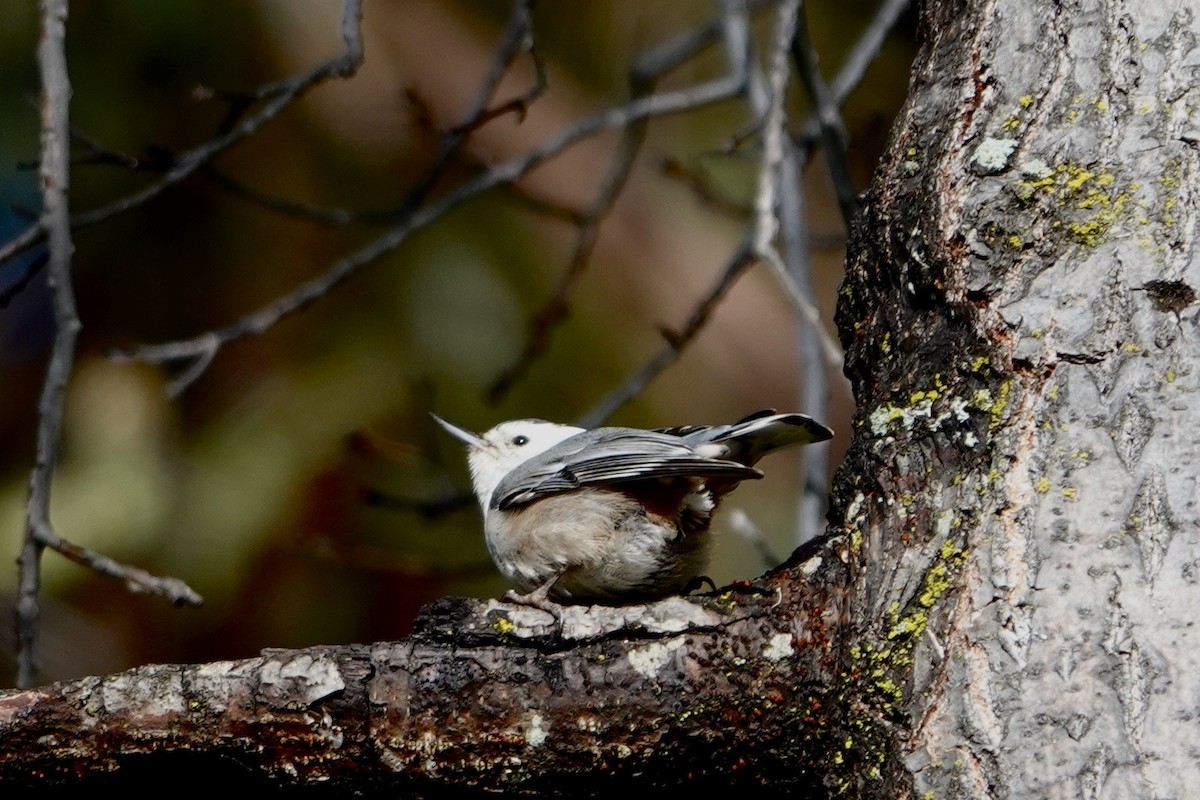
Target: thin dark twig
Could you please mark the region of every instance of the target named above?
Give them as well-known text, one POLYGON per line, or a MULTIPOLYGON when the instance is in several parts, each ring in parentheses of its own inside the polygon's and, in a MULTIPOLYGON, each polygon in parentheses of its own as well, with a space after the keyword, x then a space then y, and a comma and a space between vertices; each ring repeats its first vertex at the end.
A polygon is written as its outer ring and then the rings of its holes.
MULTIPOLYGON (((206 356, 213 348, 250 335, 259 335, 284 318, 300 311, 354 274, 360 267, 374 262, 397 248, 414 232, 439 219, 460 204, 496 187, 515 182, 531 170, 570 147, 603 131, 626 126, 641 119, 678 113, 725 100, 737 95, 743 83, 739 75, 725 77, 687 88, 644 97, 584 117, 533 149, 468 180, 430 204, 416 210, 392 229, 353 253, 337 261, 324 273, 300 285, 291 292, 219 329, 188 339, 115 351, 109 356, 117 360, 133 360, 163 363, 206 356)), ((188 381, 175 380, 167 389, 172 393, 182 392, 195 376, 190 374, 188 381)))
POLYGON ((858 205, 857 193, 853 185, 846 156, 846 133, 837 102, 816 65, 817 57, 809 35, 806 16, 802 10, 797 17, 791 44, 792 57, 802 81, 815 107, 828 168, 844 223, 848 229, 857 213, 858 205))
POLYGON ((518 184, 511 183, 501 186, 502 190, 515 200, 535 213, 564 221, 572 225, 579 226, 585 224, 587 220, 587 212, 533 194, 518 184))
POLYGON ((548 86, 544 63, 539 53, 534 49, 531 41, 527 46, 535 71, 534 84, 522 94, 489 108, 484 108, 471 119, 451 129, 451 134, 464 135, 476 130, 492 120, 511 113, 517 114, 519 119, 523 121, 532 102, 545 92, 548 86))
MULTIPOLYGON (((884 0, 869 24, 846 57, 833 81, 829 85, 829 93, 833 101, 838 107, 842 106, 864 78, 867 69, 877 57, 887 36, 898 22, 901 15, 911 5, 911 0, 884 0)), ((797 145, 805 151, 821 137, 821 124, 817 114, 813 114, 804 124, 795 138, 797 145)))
POLYGON ((546 82, 543 64, 534 47, 531 7, 533 0, 519 0, 515 4, 497 53, 463 121, 450 128, 441 139, 440 150, 433 166, 407 195, 403 204, 395 213, 395 217, 404 218, 423 203, 453 162, 463 144, 470 134, 497 116, 515 109, 523 116, 528 105, 545 90, 546 82), (501 104, 498 110, 489 110, 487 105, 499 83, 523 48, 531 54, 535 71, 535 82, 529 90, 514 100, 501 104))
MULTIPOLYGON (((886 35, 895 25, 900 15, 909 4, 909 0, 885 0, 874 18, 846 59, 831 86, 830 92, 838 104, 843 103, 860 82, 866 69, 876 56, 886 35)), ((586 427, 602 424, 623 405, 642 391, 654 378, 679 357, 681 351, 676 349, 676 343, 682 347, 691 339, 681 339, 676 342, 669 338, 667 345, 583 415, 577 424, 586 427)), ((711 309, 727 289, 755 260, 749 242, 745 242, 731 262, 717 287, 702 299, 692 316, 693 324, 684 329, 695 333, 711 313, 711 309)), ((803 145, 819 136, 819 122, 814 118, 804 125, 797 144, 803 145)), ((731 15, 727 10, 723 23, 728 42, 731 15)), ((797 168, 801 167, 807 155, 806 147, 796 154, 798 159, 797 168)), ((829 344, 823 340, 822 351, 826 359, 830 359, 829 344)), ((753 130, 760 129, 760 123, 753 126, 753 130)))
MULTIPOLYGON (((441 137, 438 154, 433 165, 397 207, 370 211, 312 205, 276 195, 249 186, 210 164, 204 172, 222 188, 243 199, 274 212, 313 221, 333 227, 342 227, 354 224, 392 224, 419 206, 447 172, 458 156, 462 145, 471 133, 498 117, 514 112, 523 118, 530 104, 546 90, 545 65, 533 46, 530 9, 533 0, 520 0, 515 5, 497 54, 469 110, 462 121, 447 129, 441 137), (487 104, 500 80, 522 50, 527 51, 533 62, 535 74, 532 86, 519 95, 490 108, 487 104)), ((433 127, 432 113, 417 93, 409 91, 409 98, 423 124, 433 127)))
MULTIPOLYGON (((578 228, 572 257, 551 296, 531 320, 525 345, 515 361, 498 376, 487 392, 487 402, 497 405, 546 350, 555 328, 565 321, 570 311, 570 297, 584 274, 595 246, 601 222, 608 214, 628 179, 637 156, 645 140, 647 118, 631 121, 624 131, 620 146, 608 175, 578 228)), ((689 33, 650 51, 641 57, 629 76, 631 94, 635 99, 649 94, 661 76, 716 39, 722 27, 714 22, 698 31, 689 33)), ((747 61, 731 61, 728 79, 743 88, 747 73, 747 61)))
POLYGON ((40 220, 29 226, 4 244, 0 246, 0 264, 3 264, 15 256, 46 240, 46 232, 40 220))
POLYGON ((391 222, 395 215, 394 209, 375 211, 365 211, 334 207, 325 207, 304 203, 279 196, 251 187, 211 164, 204 169, 204 175, 233 195, 263 208, 288 216, 311 220, 332 227, 343 227, 358 223, 379 224, 391 222))
POLYGON ((174 159, 168 154, 159 152, 146 157, 140 157, 114 150, 104 145, 96 138, 72 126, 71 141, 79 145, 86 151, 86 155, 78 155, 72 158, 72 165, 115 165, 130 171, 162 172, 169 168, 174 159))
POLYGON ((740 246, 711 289, 702 297, 681 329, 677 331, 662 330, 665 345, 643 365, 583 414, 575 423, 581 427, 592 428, 602 424, 626 403, 643 392, 652 380, 678 359, 708 322, 719 303, 736 282, 757 260, 747 239, 740 246))
MULTIPOLYGON (((184 180, 217 155, 253 133, 292 102, 319 84, 333 77, 347 78, 353 75, 361 65, 363 54, 361 32, 361 0, 345 0, 341 22, 341 31, 345 49, 343 53, 305 72, 271 85, 258 94, 267 101, 255 112, 246 116, 236 125, 176 158, 172 167, 153 183, 121 199, 104 206, 72 216, 69 223, 73 229, 89 226, 140 206, 166 189, 184 180)), ((44 240, 48 232, 40 220, 0 247, 0 263, 44 240)))
MULTIPOLYGON (((647 121, 643 119, 634 122, 625 128, 617 154, 607 177, 601 186, 578 228, 572 256, 554 291, 542 307, 531 319, 524 348, 515 361, 498 376, 487 391, 486 400, 492 405, 498 405, 513 387, 525 376, 532 365, 546 350, 555 328, 567 319, 570 309, 570 298, 586 270, 597 241, 601 223, 608 214, 628 179, 637 156, 645 140, 647 121)), ((634 78, 634 95, 643 94, 652 86, 642 87, 634 78)))
MULTIPOLYGON (((695 336, 703 329, 720 301, 741 276, 756 260, 752 239, 747 238, 741 245, 713 287, 700 301, 680 331, 662 331, 666 344, 645 363, 581 416, 577 424, 589 428, 602 424, 626 403, 644 391, 651 381, 679 358, 695 336)), ((714 26, 714 33, 719 32, 724 42, 731 77, 736 79, 739 94, 747 91, 752 76, 746 3, 736 0, 723 0, 721 18, 714 26)))
MULTIPOLYGON (((687 62, 703 50, 720 42, 724 34, 725 19, 715 19, 697 29, 683 33, 668 41, 646 51, 640 55, 633 71, 636 80, 659 80, 674 69, 687 62)), ((743 4, 747 13, 752 14, 775 4, 779 0, 750 0, 743 4)))
MULTIPOLYGON (((788 76, 787 55, 799 14, 799 0, 785 0, 780 6, 775 45, 772 51, 768 86, 761 79, 751 81, 750 99, 756 116, 762 118, 763 155, 755 206, 753 245, 756 254, 769 266, 794 306, 803 315, 821 346, 824 359, 833 366, 841 363, 841 348, 823 325, 810 291, 806 291, 790 271, 776 244, 781 222, 780 196, 786 167, 789 184, 798 180, 799 170, 792 162, 794 148, 786 133, 785 95, 788 76)), ((801 214, 798 196, 792 196, 798 201, 787 213, 794 215, 801 214)))
MULTIPOLYGON (((829 387, 824 364, 840 364, 840 353, 823 325, 813 299, 810 252, 801 176, 802 165, 808 156, 799 152, 787 134, 787 117, 784 110, 789 75, 788 54, 804 16, 798 0, 789 0, 781 5, 768 81, 769 91, 752 94, 755 116, 763 118, 763 165, 761 174, 757 248, 776 271, 788 292, 794 295, 808 327, 797 329, 802 379, 801 409, 824 418, 829 387), (825 356, 822 360, 821 342, 825 345, 825 356)), ((828 468, 828 447, 805 448, 800 457, 805 478, 796 515, 797 540, 803 541, 820 531, 819 514, 826 492, 812 493, 806 490, 816 475, 826 476, 828 468)))
POLYGON ((0 293, 0 309, 8 306, 14 297, 18 295, 46 265, 48 258, 48 253, 36 253, 23 267, 24 271, 12 284, 0 293))
POLYGON ((203 598, 182 580, 167 576, 156 576, 139 568, 117 562, 105 556, 74 544, 61 538, 50 528, 40 530, 39 537, 45 545, 78 564, 101 574, 123 581, 130 592, 151 594, 162 597, 177 606, 187 605, 197 607, 203 605, 203 598))
POLYGON ((30 477, 24 543, 18 560, 19 572, 15 617, 19 688, 32 686, 39 668, 37 649, 40 615, 40 560, 46 544, 42 532, 49 527, 50 480, 58 457, 64 391, 71 369, 79 324, 70 283, 71 236, 67 201, 69 186, 69 109, 70 87, 65 58, 65 29, 68 0, 42 0, 42 35, 37 51, 43 89, 41 179, 44 211, 39 223, 50 236, 47 280, 53 294, 56 331, 40 401, 35 464, 30 477))
POLYGON ((199 596, 179 580, 152 576, 139 569, 124 566, 65 541, 54 530, 49 519, 52 481, 59 455, 65 390, 72 370, 77 336, 81 327, 71 281, 72 237, 69 211, 70 151, 69 103, 71 88, 66 62, 65 39, 68 0, 42 0, 42 36, 37 50, 43 88, 41 177, 43 210, 39 225, 48 238, 47 283, 51 291, 55 322, 55 335, 39 402, 35 464, 30 475, 24 542, 18 561, 19 571, 15 621, 17 636, 18 686, 31 687, 38 674, 39 599, 42 553, 47 547, 103 573, 123 578, 133 588, 169 596, 177 602, 199 602, 199 596))
POLYGON ((668 157, 661 160, 660 169, 664 176, 678 181, 691 191, 701 206, 713 211, 735 219, 743 220, 752 214, 752 209, 747 205, 739 203, 732 199, 721 196, 720 190, 712 185, 707 175, 675 158, 668 157))

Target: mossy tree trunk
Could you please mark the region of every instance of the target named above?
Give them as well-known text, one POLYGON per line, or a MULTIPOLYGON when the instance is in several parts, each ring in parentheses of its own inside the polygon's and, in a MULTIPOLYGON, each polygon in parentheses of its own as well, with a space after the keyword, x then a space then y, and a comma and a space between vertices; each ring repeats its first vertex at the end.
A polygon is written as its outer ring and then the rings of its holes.
POLYGON ((924 42, 906 105, 854 231, 838 321, 859 406, 852 447, 835 480, 830 533, 749 591, 621 609, 571 609, 555 622, 538 610, 448 601, 428 609, 411 641, 269 654, 257 659, 191 667, 155 667, 0 696, 0 785, 29 787, 50 775, 75 787, 98 777, 128 788, 179 770, 229 786, 240 779, 383 792, 506 788, 548 795, 605 793, 625 786, 737 785, 806 795, 956 797, 1184 797, 1200 782, 1196 729, 1200 648, 1192 619, 1200 603, 1196 492, 1198 333, 1194 302, 1198 112, 1196 3, 932 2, 923 7, 924 42))

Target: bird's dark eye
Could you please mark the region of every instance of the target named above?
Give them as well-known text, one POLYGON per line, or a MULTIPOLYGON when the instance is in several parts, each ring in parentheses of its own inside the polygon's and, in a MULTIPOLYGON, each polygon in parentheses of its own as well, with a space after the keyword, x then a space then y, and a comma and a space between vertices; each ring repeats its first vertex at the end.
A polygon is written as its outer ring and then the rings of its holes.
POLYGON ((529 440, 527 436, 523 435, 518 435, 513 437, 511 441, 512 445, 517 446, 523 446, 528 443, 529 440))

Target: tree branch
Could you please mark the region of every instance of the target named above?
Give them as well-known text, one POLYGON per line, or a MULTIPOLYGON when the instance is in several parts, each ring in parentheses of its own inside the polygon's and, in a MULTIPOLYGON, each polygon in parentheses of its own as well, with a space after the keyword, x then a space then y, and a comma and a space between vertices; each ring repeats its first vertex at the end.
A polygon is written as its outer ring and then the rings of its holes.
MULTIPOLYGON (((142 205, 168 188, 181 182, 226 149, 252 134, 286 107, 314 87, 333 77, 345 78, 354 74, 361 64, 363 56, 361 32, 361 0, 345 0, 341 20, 341 31, 345 49, 340 55, 308 71, 258 89, 248 96, 247 102, 264 102, 258 110, 235 123, 225 125, 227 129, 195 148, 175 158, 173 166, 157 181, 119 200, 99 208, 72 216, 69 223, 73 230, 101 222, 142 205)), ((49 231, 43 219, 29 227, 0 248, 0 263, 45 240, 49 231)))
POLYGON ((793 36, 790 45, 793 60, 806 90, 816 109, 815 116, 818 123, 827 163, 844 224, 848 229, 857 212, 857 192, 853 186, 846 157, 846 132, 837 103, 817 66, 817 57, 808 32, 807 19, 803 12, 796 15, 793 36))
POLYGON ((39 402, 35 464, 30 475, 24 542, 19 558, 18 594, 15 611, 18 670, 18 686, 31 686, 38 672, 37 650, 40 614, 41 555, 47 547, 102 573, 123 579, 130 588, 167 596, 174 602, 200 604, 200 597, 182 582, 171 578, 158 578, 136 568, 128 567, 63 540, 54 530, 50 521, 50 501, 53 475, 58 461, 65 391, 73 368, 76 338, 80 329, 71 279, 73 246, 69 213, 70 151, 69 105, 71 90, 64 47, 68 0, 42 0, 42 35, 38 55, 43 91, 41 179, 44 208, 38 225, 48 236, 47 280, 52 296, 56 332, 39 402))
POLYGON ((577 143, 607 130, 625 127, 647 118, 684 112, 736 96, 744 82, 741 76, 732 75, 683 89, 651 95, 592 114, 569 126, 537 147, 465 182, 435 201, 416 209, 396 226, 359 250, 334 263, 325 273, 300 285, 291 292, 219 329, 209 331, 192 338, 114 351, 110 355, 114 360, 159 363, 184 361, 188 368, 167 387, 170 394, 177 394, 186 388, 203 369, 196 364, 200 359, 211 359, 222 346, 247 336, 261 334, 283 319, 303 309, 367 265, 398 248, 414 232, 434 222, 462 203, 494 188, 515 182, 531 170, 577 143))
POLYGON ((846 749, 838 721, 839 663, 832 634, 840 624, 845 565, 831 544, 755 585, 689 598, 674 597, 645 606, 563 606, 557 619, 539 609, 490 601, 441 600, 425 608, 410 639, 393 643, 269 651, 257 658, 194 666, 147 666, 116 675, 0 694, 0 785, 4 790, 67 789, 108 773, 110 783, 129 788, 146 785, 186 754, 197 781, 231 787, 272 783, 372 792, 493 791, 595 794, 633 785, 683 786, 700 780, 763 790, 811 790, 833 776, 829 748, 846 749))

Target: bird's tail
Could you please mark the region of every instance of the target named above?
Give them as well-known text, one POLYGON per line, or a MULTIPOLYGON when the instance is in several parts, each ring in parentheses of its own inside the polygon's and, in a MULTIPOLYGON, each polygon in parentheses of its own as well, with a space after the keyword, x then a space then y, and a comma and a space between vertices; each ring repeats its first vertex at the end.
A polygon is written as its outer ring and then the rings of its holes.
POLYGON ((723 451, 713 456, 728 458, 748 466, 752 465, 769 453, 788 446, 808 444, 828 440, 834 433, 827 427, 806 415, 798 413, 776 414, 772 408, 754 413, 731 425, 671 429, 671 432, 681 436, 693 446, 705 450, 714 444, 723 451))

